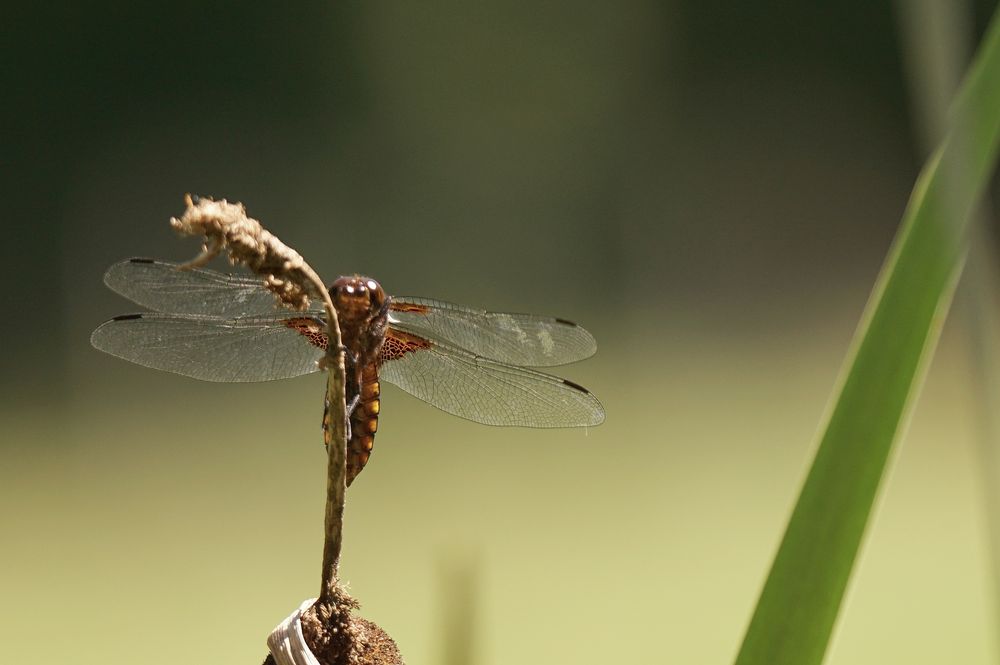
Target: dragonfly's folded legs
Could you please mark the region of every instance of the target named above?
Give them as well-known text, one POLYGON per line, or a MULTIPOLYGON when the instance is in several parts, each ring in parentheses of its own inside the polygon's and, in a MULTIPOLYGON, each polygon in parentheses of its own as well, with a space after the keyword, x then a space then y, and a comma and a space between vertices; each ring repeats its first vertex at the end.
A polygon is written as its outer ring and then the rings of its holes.
POLYGON ((349 420, 350 418, 357 406, 360 400, 360 394, 356 394, 347 402, 346 409, 349 420))
MULTIPOLYGON (((324 410, 322 424, 322 428, 324 447, 328 448, 329 444, 332 439, 332 436, 329 399, 325 396, 324 401, 324 410)), ((349 416, 346 423, 346 439, 349 441, 351 437, 351 422, 349 416)), ((352 412, 353 407, 348 408, 348 414, 352 412)), ((357 405, 357 399, 355 399, 353 404, 357 405)))
MULTIPOLYGON (((345 389, 346 407, 346 412, 349 421, 360 400, 362 379, 360 368, 358 364, 358 355, 345 347, 344 352, 345 357, 346 383, 345 389)), ((347 438, 350 439, 350 433, 347 438)))
MULTIPOLYGON (((349 442, 351 438, 351 417, 360 402, 360 380, 357 380, 357 387, 352 387, 348 394, 352 394, 346 405, 347 422, 346 423, 346 438, 349 442)), ((332 437, 330 417, 330 405, 328 396, 324 396, 324 411, 322 425, 324 444, 327 447, 332 437)))

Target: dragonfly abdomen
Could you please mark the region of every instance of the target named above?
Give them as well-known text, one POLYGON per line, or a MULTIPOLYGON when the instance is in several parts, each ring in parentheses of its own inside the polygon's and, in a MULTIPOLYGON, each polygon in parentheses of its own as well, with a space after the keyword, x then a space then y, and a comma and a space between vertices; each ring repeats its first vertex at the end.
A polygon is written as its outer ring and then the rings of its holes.
POLYGON ((380 406, 380 389, 377 366, 373 362, 362 370, 360 399, 350 417, 351 427, 351 436, 348 443, 347 458, 347 484, 349 485, 365 466, 371 454, 377 429, 380 406))
MULTIPOLYGON (((370 365, 362 371, 361 392, 360 398, 350 417, 350 438, 347 444, 347 457, 346 461, 347 485, 349 486, 365 466, 371 454, 378 425, 378 416, 380 408, 380 388, 377 369, 374 365, 370 365)), ((329 404, 325 403, 323 422, 322 427, 325 446, 329 448, 332 438, 329 404)), ((354 397, 349 394, 348 401, 354 397)))

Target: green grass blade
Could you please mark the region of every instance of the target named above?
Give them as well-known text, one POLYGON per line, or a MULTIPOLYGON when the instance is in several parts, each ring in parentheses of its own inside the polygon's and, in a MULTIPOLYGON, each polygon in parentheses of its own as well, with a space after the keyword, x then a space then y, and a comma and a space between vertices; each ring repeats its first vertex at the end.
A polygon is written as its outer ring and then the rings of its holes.
MULTIPOLYGON (((992 575, 984 584, 991 586, 994 617, 1000 616, 1000 463, 1000 412, 995 408, 1000 402, 1000 350, 995 342, 1000 338, 1000 323, 994 305, 1000 301, 1000 261, 990 223, 994 216, 988 201, 980 201, 970 220, 970 248, 950 316, 959 316, 967 332, 965 345, 970 365, 969 370, 971 421, 976 447, 988 538, 988 551, 992 575)), ((941 2, 937 0, 895 0, 902 45, 901 51, 907 66, 914 115, 923 119, 919 124, 921 145, 929 150, 937 144, 945 132, 948 118, 945 104, 958 87, 963 63, 967 58, 972 31, 972 3, 968 0, 941 2)), ((1000 636, 994 629, 993 636, 995 642, 1000 636)))
POLYGON ((952 131, 918 178, 894 243, 861 322, 811 468, 766 581, 736 661, 737 665, 808 665, 821 663, 891 449, 905 419, 908 406, 921 383, 962 266, 965 233, 970 211, 991 176, 1000 137, 1000 19, 994 16, 953 107, 952 131))

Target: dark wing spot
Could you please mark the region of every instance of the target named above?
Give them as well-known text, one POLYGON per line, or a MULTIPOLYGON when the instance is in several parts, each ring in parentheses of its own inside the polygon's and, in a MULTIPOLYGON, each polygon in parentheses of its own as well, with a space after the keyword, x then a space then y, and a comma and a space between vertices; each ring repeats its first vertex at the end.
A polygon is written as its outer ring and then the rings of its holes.
POLYGON ((133 258, 129 259, 129 263, 150 264, 155 263, 155 260, 147 258, 133 258))
POLYGON ((141 314, 129 314, 125 315, 121 315, 113 317, 112 321, 121 321, 139 319, 144 315, 141 314))
POLYGON ((397 359, 408 353, 414 352, 431 347, 431 342, 419 336, 398 330, 391 327, 387 330, 381 353, 381 361, 385 361, 397 359))
POLYGON ((580 385, 566 379, 562 379, 563 383, 569 386, 586 394, 590 394, 588 390, 580 385))
POLYGON ((297 332, 304 337, 314 346, 325 351, 328 345, 328 339, 325 333, 325 327, 317 319, 305 317, 291 318, 284 321, 285 326, 297 332))
POLYGON ((555 318, 555 322, 570 326, 576 327, 579 325, 575 323, 575 322, 561 318, 555 318))

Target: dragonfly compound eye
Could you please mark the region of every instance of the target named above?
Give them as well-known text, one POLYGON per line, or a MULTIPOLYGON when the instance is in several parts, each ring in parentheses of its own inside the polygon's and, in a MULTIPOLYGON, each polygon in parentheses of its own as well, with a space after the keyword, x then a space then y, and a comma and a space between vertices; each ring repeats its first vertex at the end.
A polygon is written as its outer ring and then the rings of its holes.
POLYGON ((364 282, 368 292, 370 301, 374 309, 380 309, 385 303, 386 296, 384 291, 377 281, 369 278, 364 282))

